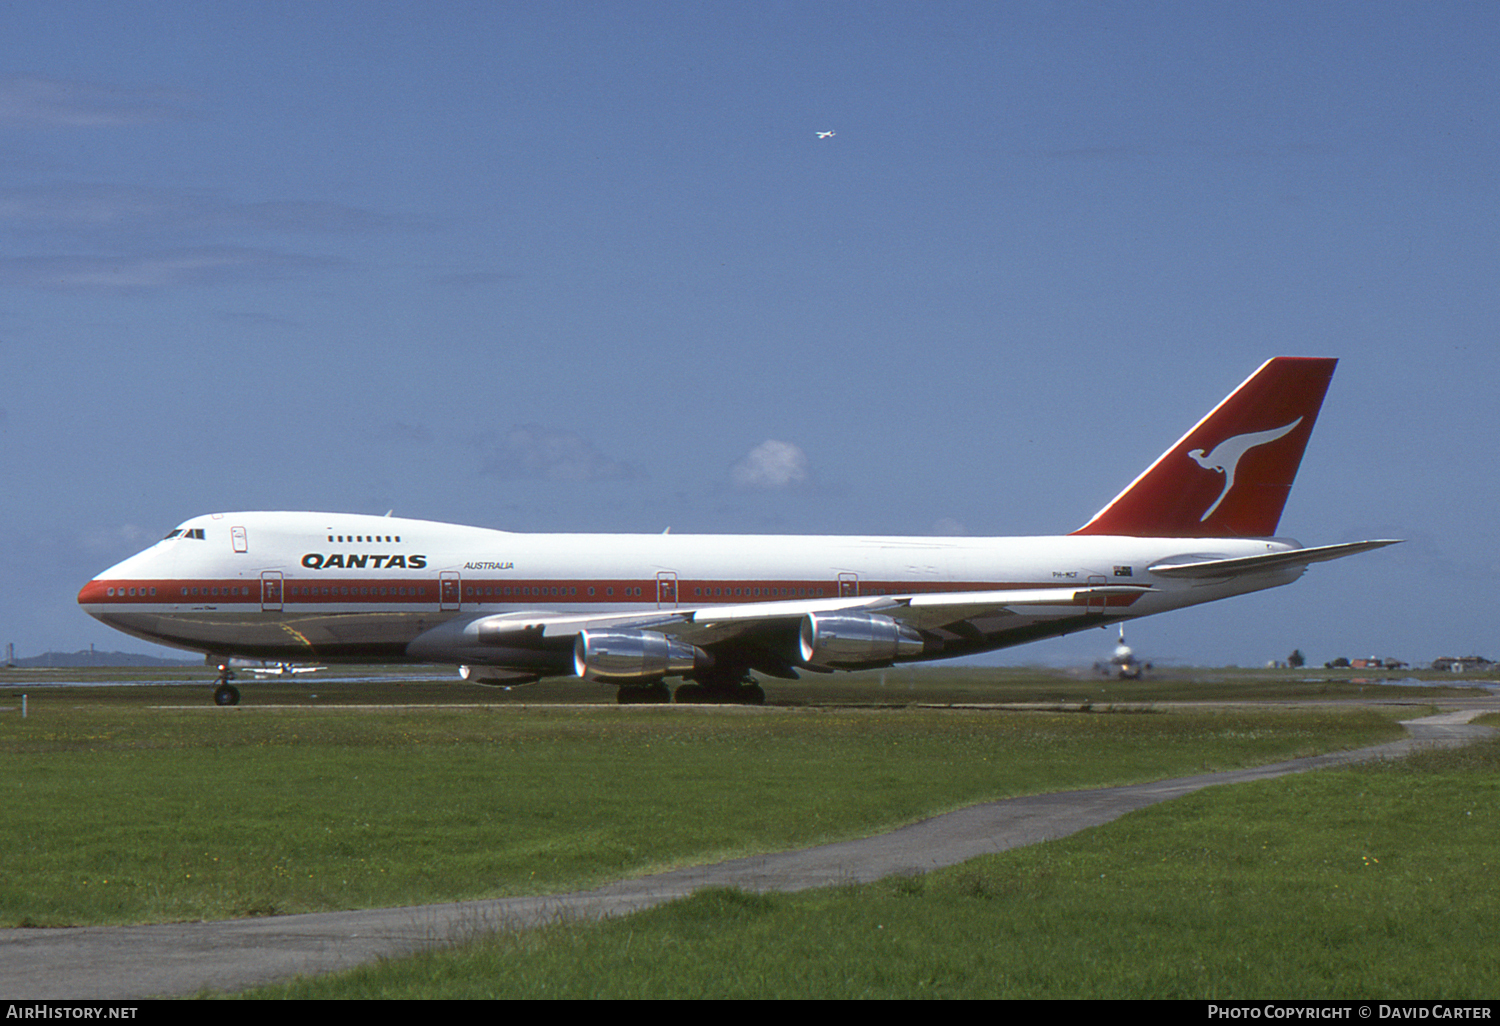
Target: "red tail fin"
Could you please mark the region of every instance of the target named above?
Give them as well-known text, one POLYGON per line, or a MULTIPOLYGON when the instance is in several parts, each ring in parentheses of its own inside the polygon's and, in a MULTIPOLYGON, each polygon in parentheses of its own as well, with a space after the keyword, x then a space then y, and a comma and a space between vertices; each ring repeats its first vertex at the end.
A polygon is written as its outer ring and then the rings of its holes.
POLYGON ((1272 536, 1276 528, 1337 361, 1333 359, 1282 357, 1269 360, 1075 534, 1175 537, 1272 536))

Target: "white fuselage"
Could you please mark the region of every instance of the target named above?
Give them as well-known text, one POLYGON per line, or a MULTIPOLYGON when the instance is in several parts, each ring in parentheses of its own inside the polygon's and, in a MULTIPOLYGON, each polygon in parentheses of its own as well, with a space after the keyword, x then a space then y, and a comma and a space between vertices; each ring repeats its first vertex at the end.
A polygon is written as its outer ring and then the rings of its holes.
MULTIPOLYGON (((1025 616, 1010 612, 977 622, 943 649, 942 656, 964 655, 1288 583, 1301 575, 1301 567, 1220 579, 1181 580, 1155 575, 1152 565, 1240 557, 1297 549, 1298 543, 1279 539, 1155 538, 1085 535, 1024 538, 529 534, 389 517, 325 513, 245 512, 195 517, 161 542, 103 572, 81 590, 78 601, 89 614, 120 630, 155 642, 213 654, 280 660, 332 659, 392 661, 415 658, 406 648, 414 639, 448 620, 511 612, 563 613, 580 616, 737 606, 760 602, 1056 588, 1059 594, 1092 585, 1148 585, 1151 590, 1081 603, 1075 616, 1025 616)), ((538 655, 537 672, 561 672, 559 659, 538 655)))

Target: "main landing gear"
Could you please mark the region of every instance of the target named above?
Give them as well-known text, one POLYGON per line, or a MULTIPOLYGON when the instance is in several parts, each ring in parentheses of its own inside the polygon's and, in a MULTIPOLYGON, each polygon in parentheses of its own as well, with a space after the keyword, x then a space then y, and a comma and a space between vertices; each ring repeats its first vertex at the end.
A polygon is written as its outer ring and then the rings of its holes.
POLYGON ((672 690, 664 683, 658 681, 649 685, 623 685, 617 688, 617 704, 667 704, 673 702, 672 690))
POLYGON ((765 705, 765 693, 760 684, 746 670, 736 670, 728 672, 701 675, 694 680, 679 684, 674 691, 661 681, 648 685, 620 686, 617 692, 617 704, 662 704, 674 702, 681 704, 714 704, 765 705))
POLYGON ((765 693, 760 684, 750 680, 743 682, 721 683, 684 683, 676 689, 674 700, 681 704, 714 704, 765 705, 765 693))
POLYGON ((228 681, 234 677, 227 664, 220 664, 218 668, 219 672, 213 697, 216 705, 221 706, 236 706, 240 700, 240 691, 228 681))

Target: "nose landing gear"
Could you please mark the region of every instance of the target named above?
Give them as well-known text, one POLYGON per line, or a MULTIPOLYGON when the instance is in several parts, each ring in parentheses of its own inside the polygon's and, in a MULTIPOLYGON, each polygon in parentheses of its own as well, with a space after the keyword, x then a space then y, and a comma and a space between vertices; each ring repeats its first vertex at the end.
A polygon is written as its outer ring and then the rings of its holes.
POLYGON ((221 706, 233 706, 238 704, 240 700, 240 691, 229 682, 233 676, 227 664, 220 664, 218 668, 219 672, 213 697, 216 705, 221 706))

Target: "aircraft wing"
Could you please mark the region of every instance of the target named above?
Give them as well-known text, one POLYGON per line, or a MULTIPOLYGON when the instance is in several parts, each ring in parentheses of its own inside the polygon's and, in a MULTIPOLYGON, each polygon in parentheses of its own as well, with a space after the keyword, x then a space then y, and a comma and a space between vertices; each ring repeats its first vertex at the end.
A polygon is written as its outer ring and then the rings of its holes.
POLYGON ((1078 588, 1043 588, 946 592, 823 600, 775 601, 690 610, 688 622, 679 628, 664 627, 659 629, 696 644, 711 643, 742 634, 755 627, 773 623, 795 621, 808 614, 853 611, 878 613, 922 630, 941 627, 971 619, 1019 612, 1023 607, 1030 616, 1043 613, 1041 607, 1055 607, 1059 616, 1077 615, 1079 605, 1126 604, 1152 588, 1144 586, 1099 586, 1078 588))
MULTIPOLYGON (((788 661, 808 617, 871 616, 899 624, 943 645, 945 635, 988 644, 1007 629, 1003 621, 1014 616, 1016 630, 1032 632, 1047 621, 1066 621, 1092 614, 1126 615, 1137 600, 1160 589, 1149 585, 1099 584, 798 599, 606 613, 571 613, 552 610, 512 611, 454 619, 433 628, 407 645, 407 655, 421 659, 504 666, 518 650, 556 661, 585 632, 654 634, 700 649, 732 666, 737 662, 776 676, 796 677, 798 668, 826 672, 826 668, 788 661)), ((1394 544, 1395 540, 1370 540, 1237 557, 1182 555, 1149 566, 1149 572, 1161 578, 1209 582, 1288 571, 1394 544)), ((526 655, 516 666, 532 674, 538 670, 534 658, 526 655)))
POLYGON ((1331 560, 1399 543, 1399 540, 1372 540, 1368 541, 1321 546, 1236 558, 1221 559, 1209 558, 1151 565, 1149 571, 1162 577, 1199 579, 1206 578, 1220 578, 1306 566, 1312 563, 1331 560))
POLYGON ((614 629, 652 630, 701 647, 720 643, 772 627, 796 625, 808 613, 864 612, 881 614, 919 629, 932 629, 980 617, 991 617, 1024 611, 1031 616, 1045 616, 1050 607, 1059 617, 1077 615, 1081 606, 1126 605, 1153 589, 1148 586, 1094 586, 947 592, 899 595, 787 600, 600 615, 510 612, 476 618, 467 625, 487 644, 539 644, 544 640, 575 636, 581 630, 614 629))
POLYGON ((894 601, 890 596, 764 602, 703 608, 698 607, 604 614, 571 614, 548 611, 518 611, 481 616, 467 623, 487 644, 524 644, 528 641, 571 637, 584 630, 613 629, 652 630, 698 644, 711 643, 736 636, 752 625, 769 621, 795 621, 807 613, 851 610, 882 611, 894 601))
MULTIPOLYGON (((752 664, 766 672, 796 675, 774 652, 783 651, 809 614, 874 614, 926 633, 944 632, 975 640, 996 629, 995 620, 1015 616, 1030 622, 1069 619, 1089 613, 1123 613, 1141 597, 1158 589, 1145 585, 1098 585, 1086 585, 785 600, 609 613, 570 613, 546 610, 504 612, 454 620, 434 628, 408 645, 408 655, 440 661, 453 658, 489 663, 484 653, 508 650, 554 651, 570 646, 583 631, 648 631, 712 652, 754 653, 752 664)), ((1289 570, 1394 544, 1396 540, 1372 540, 1230 558, 1185 556, 1152 565, 1149 572, 1164 578, 1210 581, 1289 570)))

